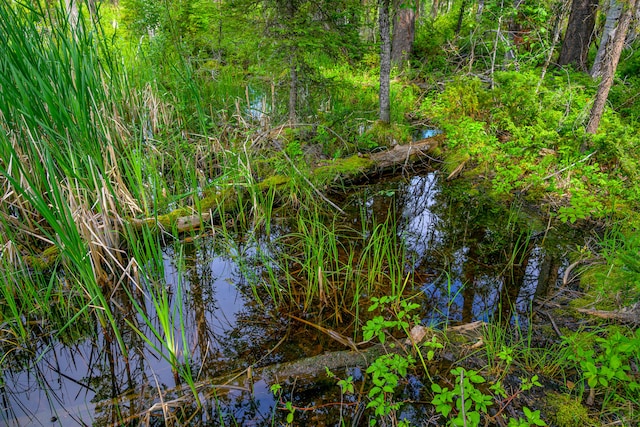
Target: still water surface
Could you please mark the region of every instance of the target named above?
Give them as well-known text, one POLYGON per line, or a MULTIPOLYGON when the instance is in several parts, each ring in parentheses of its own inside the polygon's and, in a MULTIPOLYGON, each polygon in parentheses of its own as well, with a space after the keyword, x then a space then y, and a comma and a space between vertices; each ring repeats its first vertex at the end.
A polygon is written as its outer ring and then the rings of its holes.
MULTIPOLYGON (((561 234, 517 204, 504 208, 488 204, 469 187, 443 182, 438 173, 427 173, 408 178, 371 184, 335 198, 347 214, 339 220, 361 230, 361 222, 376 221, 393 215, 394 234, 406 247, 406 270, 416 278, 422 312, 423 323, 437 327, 447 322, 462 323, 495 318, 510 319, 527 312, 534 296, 546 294, 548 287, 556 287, 558 274, 566 264, 565 255, 576 239, 561 234)), ((187 347, 193 376, 203 382, 229 372, 238 372, 250 365, 263 366, 310 356, 336 348, 336 343, 314 329, 294 322, 265 300, 259 305, 252 296, 251 283, 262 275, 254 256, 264 248, 239 236, 237 245, 221 242, 214 232, 164 248, 163 257, 167 299, 174 317, 177 358, 187 347), (184 324, 184 335, 176 324, 184 324)), ((147 342, 132 332, 123 332, 129 353, 125 358, 107 337, 65 345, 52 338, 37 344, 38 356, 28 362, 29 369, 13 369, 11 362, 4 365, 0 401, 3 423, 10 426, 135 425, 161 425, 162 416, 144 411, 162 401, 171 401, 189 393, 180 391, 169 363, 158 354, 168 354, 150 329, 162 330, 152 304, 147 300, 148 322, 131 321, 146 332, 147 342)), ((277 403, 269 389, 270 385, 260 381, 255 384, 253 394, 240 390, 225 391, 216 401, 203 391, 203 408, 193 420, 193 425, 270 425, 287 414, 276 410, 277 403)), ((320 382, 299 388, 291 397, 300 407, 328 399, 341 399, 326 391, 330 385, 320 382)), ((300 415, 310 423, 332 424, 340 421, 339 408, 300 415)), ((287 229, 287 218, 274 218, 273 236, 287 229)), ((412 417, 420 419, 419 410, 412 417)))

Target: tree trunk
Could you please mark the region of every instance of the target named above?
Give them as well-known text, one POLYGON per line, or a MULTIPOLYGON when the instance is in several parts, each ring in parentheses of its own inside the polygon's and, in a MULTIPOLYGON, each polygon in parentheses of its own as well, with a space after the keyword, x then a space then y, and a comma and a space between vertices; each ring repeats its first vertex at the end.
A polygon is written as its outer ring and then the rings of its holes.
POLYGON ((572 64, 578 69, 586 72, 588 70, 587 61, 587 57, 595 24, 595 20, 598 4, 597 0, 573 0, 568 23, 558 62, 560 66, 572 64))
POLYGON ((541 86, 544 81, 547 70, 551 62, 552 57, 554 53, 555 47, 559 39, 561 30, 561 25, 565 18, 569 7, 569 2, 566 0, 561 2, 554 11, 555 20, 553 26, 553 35, 551 45, 544 64, 542 68, 541 76, 537 85, 536 90, 536 95, 539 91, 541 86))
POLYGON ((508 38, 510 47, 505 53, 504 57, 505 65, 512 61, 516 59, 518 40, 522 40, 522 28, 521 21, 519 18, 519 8, 524 0, 514 0, 513 5, 513 9, 516 13, 510 18, 508 26, 508 38))
POLYGON ((595 134, 596 133, 603 114, 609 91, 613 83, 615 72, 624 46, 627 33, 632 19, 636 12, 637 4, 637 0, 629 0, 623 13, 619 20, 618 25, 613 38, 609 44, 605 48, 605 58, 602 65, 602 78, 597 91, 591 111, 589 121, 586 128, 587 133, 595 134))
POLYGON ((294 58, 291 59, 290 74, 289 102, 288 104, 289 114, 289 121, 291 124, 295 124, 297 120, 296 114, 297 98, 298 83, 297 68, 296 62, 294 58))
POLYGON ((481 18, 483 13, 484 7, 484 0, 478 0, 478 3, 476 13, 476 21, 480 21, 481 18))
POLYGON ((389 18, 390 0, 379 0, 379 24, 381 41, 380 60, 380 84, 379 103, 380 107, 379 118, 382 123, 390 124, 390 82, 391 60, 390 20, 389 18))
POLYGON ((617 25, 623 9, 623 6, 621 2, 616 0, 610 0, 609 7, 600 43, 596 57, 590 73, 593 78, 601 77, 603 62, 605 56, 606 48, 610 40, 614 37, 617 25))
POLYGON ((431 13, 431 17, 434 21, 437 18, 438 14, 439 4, 439 0, 433 0, 430 15, 431 13))
POLYGON ((415 34, 415 29, 416 11, 409 1, 405 0, 400 2, 400 5, 396 12, 394 19, 392 42, 391 55, 392 63, 400 68, 408 61, 412 51, 415 34))
POLYGON ((635 18, 636 25, 631 26, 628 32, 625 42, 625 49, 631 46, 636 40, 640 31, 640 25, 636 24, 640 22, 640 8, 636 7, 635 18))
POLYGON ((459 12, 458 17, 455 33, 456 36, 460 33, 464 16, 468 2, 468 0, 462 0, 462 1, 459 12))

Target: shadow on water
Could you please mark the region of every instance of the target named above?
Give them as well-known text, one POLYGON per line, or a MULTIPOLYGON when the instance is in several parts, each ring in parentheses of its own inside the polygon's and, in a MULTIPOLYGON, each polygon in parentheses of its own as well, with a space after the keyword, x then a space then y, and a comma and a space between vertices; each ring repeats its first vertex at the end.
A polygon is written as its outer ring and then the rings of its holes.
MULTIPOLYGON (((263 380, 255 383, 252 390, 215 388, 213 381, 248 369, 312 356, 337 346, 329 337, 286 317, 287 310, 302 315, 299 307, 276 307, 267 294, 256 295, 255 282, 263 280, 266 273, 261 267, 261 243, 280 239, 292 230, 291 218, 275 219, 269 235, 251 239, 238 234, 235 246, 213 234, 197 236, 164 248, 163 256, 166 294, 179 343, 176 358, 189 365, 204 406, 197 411, 185 384, 180 384, 165 357, 168 352, 153 331, 161 330, 159 319, 143 289, 137 297, 149 320, 144 321, 124 296, 112 295, 112 301, 121 309, 123 334, 129 353, 124 357, 113 342, 95 330, 87 335, 96 339, 80 338, 67 346, 49 337, 36 344, 29 357, 5 357, 0 395, 3 422, 9 425, 161 425, 169 412, 183 423, 198 425, 272 425, 284 422, 286 415, 263 380), (132 327, 142 331, 146 339, 132 331, 132 327)), ((413 280, 413 288, 406 290, 421 303, 423 323, 434 326, 492 319, 511 320, 520 315, 525 319, 533 297, 542 296, 557 285, 559 272, 566 264, 565 254, 575 243, 576 236, 563 236, 517 203, 505 208, 474 194, 475 190, 464 183, 443 183, 436 172, 367 185, 343 197, 341 202, 347 216, 339 219, 345 230, 367 230, 370 224, 392 223, 388 236, 404 245, 404 270, 413 280)), ((317 410, 297 413, 296 422, 314 425, 337 425, 341 419, 362 414, 357 401, 342 401, 334 379, 285 383, 280 398, 301 407, 315 405, 317 410)), ((268 245, 272 257, 292 246, 268 245)), ((362 295, 360 312, 366 312, 366 295, 362 295)), ((414 408, 411 416, 417 420, 424 415, 414 408)), ((307 312, 317 314, 323 310, 312 306, 307 312)), ((340 331, 357 335, 345 325, 340 331)), ((363 374, 353 370, 356 380, 363 374)))

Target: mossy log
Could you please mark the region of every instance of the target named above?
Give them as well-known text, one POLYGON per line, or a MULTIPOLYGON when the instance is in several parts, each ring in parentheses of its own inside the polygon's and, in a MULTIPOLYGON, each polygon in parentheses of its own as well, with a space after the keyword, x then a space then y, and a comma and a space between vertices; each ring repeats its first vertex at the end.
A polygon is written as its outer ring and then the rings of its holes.
MULTIPOLYGON (((347 158, 335 159, 314 169, 312 173, 314 178, 322 184, 329 185, 334 182, 352 181, 373 176, 395 168, 404 168, 425 157, 443 140, 443 134, 404 145, 396 145, 391 149, 367 155, 358 154, 347 158)), ((231 208, 235 197, 227 192, 220 192, 201 200, 198 204, 200 208, 199 213, 193 208, 180 208, 168 214, 152 218, 138 219, 132 219, 131 223, 136 227, 160 225, 167 230, 174 230, 180 233, 195 229, 218 218, 216 213, 220 206, 231 208)), ((258 188, 263 190, 284 185, 288 182, 288 178, 278 175, 267 178, 258 184, 258 188)))
MULTIPOLYGON (((358 154, 347 158, 335 159, 320 165, 313 170, 311 178, 323 186, 331 186, 338 182, 342 184, 364 180, 394 169, 405 168, 420 160, 427 158, 429 153, 438 146, 444 137, 442 134, 433 137, 402 145, 396 145, 391 149, 366 155, 358 154)), ((236 189, 230 188, 224 191, 218 191, 201 198, 192 206, 178 208, 169 213, 153 217, 124 219, 113 223, 125 222, 137 229, 144 227, 159 228, 167 232, 181 234, 211 224, 219 223, 221 210, 232 212, 235 207, 237 198, 236 189)), ((59 252, 55 245, 44 250, 41 254, 25 257, 28 266, 41 270, 50 268, 58 258, 59 252)), ((265 179, 258 184, 258 189, 263 190, 284 185, 290 181, 288 177, 275 175, 265 179)))
MULTIPOLYGON (((360 368, 363 372, 376 359, 384 354, 397 353, 415 353, 418 347, 423 353, 423 359, 427 360, 428 347, 420 346, 422 342, 431 340, 434 335, 438 337, 438 342, 456 343, 448 346, 445 357, 457 360, 470 349, 477 348, 481 340, 482 329, 486 323, 478 321, 458 326, 449 327, 444 338, 442 332, 423 326, 414 326, 410 332, 410 337, 403 342, 398 342, 392 347, 387 345, 377 344, 359 351, 351 350, 326 352, 318 355, 289 362, 274 364, 259 368, 248 368, 239 373, 210 379, 196 383, 194 387, 200 399, 223 399, 230 391, 245 393, 249 396, 260 398, 256 390, 260 389, 263 393, 275 384, 288 384, 295 383, 298 390, 308 386, 312 387, 325 376, 327 370, 341 376, 346 368, 360 368)), ((154 387, 144 387, 146 394, 133 396, 129 395, 103 402, 99 406, 119 405, 125 402, 135 401, 137 407, 146 409, 133 416, 129 420, 144 419, 155 413, 165 415, 175 409, 191 406, 195 400, 192 389, 184 386, 164 390, 162 396, 158 396, 154 387)))
POLYGON ((433 137, 424 139, 404 145, 396 145, 391 149, 365 155, 359 154, 343 159, 337 159, 319 166, 313 171, 313 175, 321 182, 328 183, 339 181, 357 181, 381 174, 394 169, 403 169, 412 165, 417 161, 427 159, 432 151, 439 146, 444 137, 442 134, 433 137))

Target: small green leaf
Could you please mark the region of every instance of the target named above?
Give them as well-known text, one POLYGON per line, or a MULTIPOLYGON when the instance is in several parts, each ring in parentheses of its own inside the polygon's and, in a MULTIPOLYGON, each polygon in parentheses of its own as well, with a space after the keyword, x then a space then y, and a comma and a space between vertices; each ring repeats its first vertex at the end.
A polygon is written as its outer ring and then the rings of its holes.
POLYGON ((385 334, 382 332, 381 331, 378 335, 379 340, 381 344, 384 344, 386 339, 385 334))
POLYGON ((281 391, 282 387, 280 384, 273 384, 270 388, 270 392, 271 390, 272 394, 276 395, 281 391))
POLYGON ((622 367, 622 363, 620 359, 617 355, 612 355, 609 361, 609 365, 613 370, 618 369, 621 365, 622 367))

